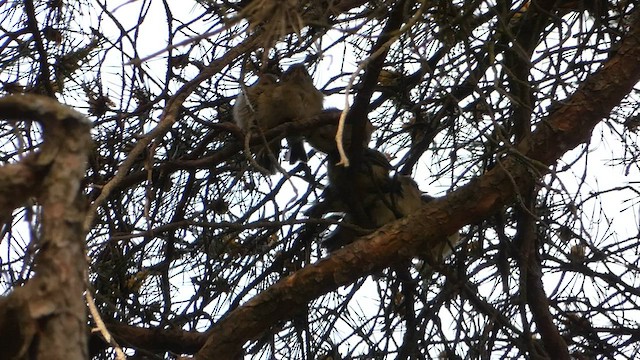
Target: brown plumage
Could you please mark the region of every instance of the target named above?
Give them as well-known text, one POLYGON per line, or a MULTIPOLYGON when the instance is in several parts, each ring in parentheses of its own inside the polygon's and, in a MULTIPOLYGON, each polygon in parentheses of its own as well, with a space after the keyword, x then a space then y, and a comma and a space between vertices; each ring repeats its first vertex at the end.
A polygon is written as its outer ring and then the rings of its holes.
MULTIPOLYGON (((256 84, 246 89, 246 93, 241 93, 236 100, 234 108, 234 119, 239 126, 245 130, 254 125, 263 132, 285 123, 298 120, 303 120, 321 113, 323 105, 323 95, 313 84, 313 80, 302 63, 290 66, 279 82, 274 75, 263 75, 256 84)), ((274 141, 265 149, 258 151, 257 158, 258 164, 275 174, 277 166, 273 160, 278 158, 281 146, 279 141, 274 141)), ((287 140, 291 149, 290 159, 291 163, 300 160, 306 160, 306 152, 303 146, 301 136, 288 136, 287 140)))
POLYGON ((233 116, 234 120, 239 127, 245 130, 249 130, 251 126, 257 126, 258 124, 256 120, 257 116, 259 99, 267 90, 271 89, 276 85, 278 80, 276 76, 272 74, 265 74, 260 76, 257 82, 239 93, 236 99, 233 109, 233 116))
MULTIPOLYGON (((422 194, 414 180, 410 177, 406 176, 398 176, 389 180, 386 187, 360 195, 362 209, 366 217, 366 224, 359 220, 349 210, 345 211, 346 215, 343 221, 349 223, 365 228, 371 226, 375 229, 395 220, 408 215, 417 210, 423 205, 422 194)), ((322 245, 330 251, 333 251, 345 245, 350 243, 361 234, 354 230, 344 226, 338 226, 338 228, 330 234, 323 240, 322 245)))
MULTIPOLYGON (((423 194, 416 183, 411 177, 400 175, 390 180, 390 186, 382 191, 369 193, 362 198, 362 207, 367 217, 368 222, 374 229, 411 214, 418 210, 425 204, 434 198, 423 194)), ((322 241, 322 246, 333 251, 352 242, 359 236, 364 234, 348 227, 340 225, 322 241)), ((430 259, 441 259, 449 255, 452 249, 460 240, 458 232, 448 236, 448 242, 443 242, 441 247, 433 248, 420 256, 426 256, 430 259)), ((343 222, 361 227, 367 227, 347 210, 343 222)))
POLYGON ((352 183, 354 189, 364 193, 369 193, 383 190, 390 183, 389 173, 392 168, 386 155, 374 149, 366 148, 362 154, 359 162, 351 164, 349 168, 335 165, 337 161, 337 158, 330 156, 327 170, 330 185, 336 188, 348 188, 346 182, 352 183))
MULTIPOLYGON (((278 78, 272 74, 264 74, 259 77, 257 82, 241 92, 236 99, 233 110, 233 114, 234 120, 239 127, 250 133, 254 131, 264 132, 280 124, 273 119, 265 118, 261 115, 264 110, 262 108, 269 105, 270 94, 277 85, 278 78)), ((256 160, 259 165, 267 170, 273 175, 276 171, 276 164, 272 157, 277 158, 280 151, 280 146, 279 141, 270 143, 268 147, 259 149, 256 155, 256 160)))
MULTIPOLYGON (((261 115, 269 122, 278 122, 282 123, 299 120, 305 120, 321 113, 323 108, 323 94, 314 86, 313 81, 306 68, 303 64, 296 64, 289 67, 282 77, 280 82, 271 94, 269 100, 270 106, 265 109, 265 113, 261 115)), ((302 141, 302 136, 294 136, 286 137, 290 148, 290 162, 301 161, 307 161, 306 153, 302 141)))
MULTIPOLYGON (((335 139, 338 127, 338 122, 341 111, 336 109, 335 111, 336 115, 335 123, 320 126, 309 133, 306 139, 309 144, 317 150, 326 154, 337 154, 338 149, 335 139)), ((372 134, 375 128, 371 122, 367 119, 365 127, 365 133, 361 147, 366 148, 370 142, 372 134)), ((343 143, 344 147, 348 152, 351 146, 352 130, 352 125, 348 123, 345 126, 343 136, 343 143)))

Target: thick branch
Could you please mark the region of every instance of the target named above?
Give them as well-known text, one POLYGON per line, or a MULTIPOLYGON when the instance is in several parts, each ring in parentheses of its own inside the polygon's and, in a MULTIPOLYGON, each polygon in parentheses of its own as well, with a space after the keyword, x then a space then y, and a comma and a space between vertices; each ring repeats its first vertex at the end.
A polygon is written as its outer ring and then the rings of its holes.
MULTIPOLYGON (((0 322, 0 334, 11 335, 13 340, 11 351, 10 358, 48 358, 87 359, 85 305, 82 295, 85 288, 87 265, 85 261, 85 234, 82 229, 85 208, 81 193, 80 182, 84 175, 91 142, 90 133, 90 124, 82 115, 50 98, 32 95, 23 95, 0 98, 0 116, 6 119, 34 119, 43 126, 44 140, 38 153, 28 158, 30 164, 46 170, 41 181, 41 188, 36 191, 38 202, 41 206, 41 233, 30 246, 39 250, 35 259, 36 275, 24 286, 17 289, 0 304, 0 314, 11 314, 15 321, 0 322), (15 333, 16 322, 20 331, 15 333)), ((6 195, 6 189, 1 192, 6 195)))
POLYGON ((33 0, 27 0, 24 2, 25 8, 25 12, 27 15, 27 25, 33 37, 39 57, 40 71, 36 85, 40 85, 43 86, 48 96, 53 97, 55 96, 55 92, 51 83, 51 76, 48 61, 47 63, 48 55, 44 46, 42 37, 40 34, 40 30, 38 26, 33 0))
MULTIPOLYGON (((540 260, 537 253, 538 247, 536 221, 534 215, 536 211, 535 204, 536 194, 534 185, 530 184, 527 189, 521 188, 522 205, 516 211, 518 232, 515 241, 520 252, 519 258, 521 282, 521 292, 531 311, 547 353, 558 359, 570 359, 567 345, 560 333, 549 310, 549 302, 542 286, 542 276, 540 260)), ((543 30, 548 22, 547 17, 535 12, 523 20, 529 23, 528 31, 518 31, 513 45, 505 53, 505 63, 509 71, 507 72, 510 86, 510 97, 513 109, 513 128, 511 132, 516 144, 531 135, 531 119, 534 101, 534 93, 529 80, 531 64, 531 57, 540 39, 543 30)))
MULTIPOLYGON (((157 328, 153 329, 137 327, 121 324, 107 324, 107 328, 120 345, 157 353, 171 352, 179 354, 192 354, 202 347, 206 339, 206 334, 181 330, 169 329, 161 329, 157 328)), ((97 332, 91 335, 90 344, 90 356, 93 357, 109 346, 97 332)))
POLYGON ((518 261, 520 266, 521 285, 521 293, 529 307, 541 338, 547 356, 553 355, 553 359, 570 359, 569 349, 560 332, 554 323, 554 319, 549 309, 549 301, 543 287, 542 276, 542 269, 538 252, 539 243, 537 234, 536 213, 535 203, 536 193, 532 185, 523 195, 523 207, 518 210, 517 234, 514 240, 519 251, 518 261))
POLYGON ((17 164, 10 164, 0 167, 0 224, 4 223, 8 220, 15 209, 25 204, 30 197, 34 196, 36 191, 41 186, 43 169, 32 163, 31 158, 27 158, 17 164))

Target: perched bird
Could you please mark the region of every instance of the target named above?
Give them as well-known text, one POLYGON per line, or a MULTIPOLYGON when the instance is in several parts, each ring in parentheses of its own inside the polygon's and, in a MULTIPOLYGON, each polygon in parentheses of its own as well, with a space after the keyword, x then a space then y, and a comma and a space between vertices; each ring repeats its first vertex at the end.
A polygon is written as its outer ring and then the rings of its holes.
MULTIPOLYGON (((318 201, 303 213, 312 218, 321 218, 328 213, 339 213, 346 214, 343 221, 356 224, 361 227, 371 229, 373 225, 369 222, 369 217, 364 210, 362 199, 370 198, 372 194, 378 194, 388 190, 390 183, 389 172, 392 168, 386 156, 381 152, 367 148, 360 157, 358 163, 354 162, 349 168, 334 165, 338 161, 329 155, 328 177, 329 185, 325 188, 318 201)), ((355 233, 348 238, 354 238, 364 233, 355 233)))
POLYGON ((335 165, 335 159, 329 158, 328 171, 329 184, 320 196, 320 200, 307 209, 304 214, 311 217, 318 217, 330 212, 355 212, 344 193, 353 190, 350 197, 357 199, 361 199, 371 194, 377 193, 389 187, 391 181, 389 177, 389 172, 392 168, 386 156, 380 152, 367 148, 363 154, 362 159, 359 164, 353 164, 348 168, 335 165))
MULTIPOLYGON (((263 115, 269 122, 278 122, 282 123, 299 120, 305 120, 321 113, 323 109, 323 103, 324 95, 314 86, 312 78, 303 64, 296 64, 289 67, 282 77, 280 82, 271 94, 269 99, 270 105, 263 115)), ((306 153, 302 141, 302 136, 289 136, 287 139, 290 149, 290 154, 289 159, 291 163, 307 160, 306 153)))
POLYGON ((386 155, 374 149, 366 148, 357 163, 353 163, 347 168, 336 164, 338 158, 330 155, 327 173, 330 186, 337 188, 348 188, 347 182, 351 184, 353 188, 364 193, 369 193, 384 190, 390 183, 389 173, 392 168, 386 155))
POLYGON ((378 151, 367 148, 361 157, 360 161, 347 168, 335 164, 337 160, 330 155, 327 173, 329 180, 329 184, 322 193, 319 200, 303 213, 311 217, 320 217, 324 214, 332 212, 349 213, 355 218, 360 219, 359 226, 367 226, 368 217, 364 212, 362 200, 370 195, 388 191, 391 181, 389 177, 389 172, 392 168, 385 154, 378 151))
POLYGON ((322 112, 324 94, 314 86, 312 78, 303 64, 294 64, 287 69, 282 76, 279 88, 291 92, 296 95, 290 98, 279 98, 285 106, 279 110, 281 116, 288 118, 289 120, 293 120, 309 118, 322 112))
MULTIPOLYGON (((262 132, 266 131, 285 123, 305 119, 320 114, 323 108, 323 95, 313 84, 313 80, 302 63, 290 66, 279 81, 274 75, 263 75, 256 84, 248 88, 245 93, 241 93, 237 98, 234 108, 234 118, 237 124, 244 129, 254 125, 262 132)), ((267 169, 273 175, 276 171, 276 162, 281 148, 280 141, 276 141, 269 144, 267 148, 260 151, 257 155, 257 163, 267 169)), ((300 160, 306 160, 306 152, 303 145, 301 136, 288 136, 287 140, 291 149, 290 158, 291 163, 300 160)))
MULTIPOLYGON (((314 148, 319 151, 326 154, 336 154, 338 150, 335 138, 338 128, 338 122, 341 111, 336 109, 331 110, 335 113, 335 123, 320 126, 309 133, 305 140, 314 148)), ((351 148, 352 129, 352 125, 346 122, 343 134, 343 146, 347 151, 351 148)), ((361 147, 366 148, 371 140, 371 136, 375 128, 368 118, 365 125, 365 133, 361 147)))
MULTIPOLYGON (((369 223, 376 229, 388 223, 409 215, 422 207, 434 198, 422 193, 413 179, 409 176, 399 175, 391 179, 390 186, 381 192, 372 192, 361 198, 363 207, 369 223)), ((322 246, 331 252, 354 241, 358 237, 365 233, 349 227, 340 225, 322 240, 322 246)), ((459 241, 459 232, 448 236, 447 242, 441 242, 439 246, 429 249, 427 253, 421 255, 433 259, 442 259, 451 253, 452 249, 459 241)), ((362 228, 368 225, 360 222, 347 210, 342 221, 346 224, 352 224, 362 228)))
POLYGON ((381 194, 372 194, 367 198, 363 200, 365 202, 366 208, 374 226, 379 227, 400 218, 408 215, 417 210, 423 205, 422 194, 414 180, 410 176, 399 175, 392 179, 392 185, 390 190, 381 194))
POLYGON ((257 126, 258 124, 256 120, 259 99, 263 93, 264 94, 267 89, 272 89, 277 84, 278 78, 272 74, 264 74, 259 77, 258 81, 238 94, 233 109, 233 118, 237 125, 244 130, 248 130, 253 126, 257 126))
MULTIPOLYGON (((350 210, 345 211, 345 216, 343 222, 366 228, 371 226, 375 229, 395 220, 408 215, 417 210, 423 205, 422 194, 414 180, 408 176, 397 176, 388 181, 386 187, 375 191, 371 191, 364 194, 360 194, 362 208, 367 220, 363 222, 353 215, 350 210)), ((331 252, 343 246, 352 242, 357 237, 363 234, 351 228, 339 225, 336 230, 329 234, 322 242, 322 246, 326 248, 331 252)))
MULTIPOLYGON (((233 116, 234 120, 239 127, 248 132, 255 131, 264 132, 280 124, 280 123, 266 119, 261 114, 261 108, 265 106, 270 106, 269 101, 270 94, 277 85, 278 79, 274 74, 264 74, 259 77, 257 82, 239 93, 236 99, 233 109, 233 116)), ((277 169, 272 157, 277 157, 280 150, 280 146, 279 142, 271 144, 266 148, 260 149, 256 155, 256 160, 259 165, 267 170, 273 175, 277 169)))

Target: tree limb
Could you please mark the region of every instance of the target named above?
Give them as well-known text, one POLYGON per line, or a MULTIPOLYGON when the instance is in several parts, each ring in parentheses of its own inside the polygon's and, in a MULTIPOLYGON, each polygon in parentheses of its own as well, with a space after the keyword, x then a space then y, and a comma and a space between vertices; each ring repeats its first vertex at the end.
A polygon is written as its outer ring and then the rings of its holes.
MULTIPOLYGON (((80 184, 84 176, 89 151, 91 147, 90 124, 82 115, 50 98, 33 95, 14 95, 0 99, 0 116, 6 119, 19 120, 31 119, 39 122, 43 129, 43 142, 38 152, 25 159, 28 166, 35 164, 38 170, 45 169, 42 180, 34 182, 41 186, 21 195, 36 195, 41 208, 41 232, 37 238, 32 239, 31 247, 38 250, 35 257, 35 276, 0 302, 0 314, 11 314, 12 321, 0 321, 0 337, 10 339, 14 358, 50 358, 87 359, 86 316, 85 305, 82 295, 85 289, 87 269, 85 250, 85 233, 81 230, 86 208, 80 184), (19 324, 20 332, 14 332, 15 323, 19 324)), ((1 193, 6 194, 6 188, 1 193)))

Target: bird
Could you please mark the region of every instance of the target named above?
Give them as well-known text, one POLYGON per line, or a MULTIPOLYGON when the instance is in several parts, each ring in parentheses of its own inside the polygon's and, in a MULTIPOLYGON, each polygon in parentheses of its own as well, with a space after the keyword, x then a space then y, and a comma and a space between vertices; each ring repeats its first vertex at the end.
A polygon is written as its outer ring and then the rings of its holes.
MULTIPOLYGON (((434 198, 421 192, 415 180, 409 176, 403 175, 397 175, 390 179, 390 186, 377 192, 370 192, 360 199, 367 218, 367 224, 360 221, 347 210, 341 223, 350 224, 362 227, 372 226, 374 230, 396 220, 412 214, 434 198)), ((331 232, 320 242, 330 253, 354 241, 358 237, 366 234, 351 227, 338 225, 336 229, 331 232)), ((425 256, 431 259, 441 259, 449 255, 454 247, 460 240, 459 232, 447 236, 447 242, 437 243, 441 245, 428 250, 426 254, 419 254, 421 258, 425 256)))
POLYGON ((280 83, 278 87, 291 92, 296 95, 290 98, 282 98, 285 106, 280 110, 282 116, 287 117, 291 120, 302 119, 308 118, 321 113, 323 108, 323 103, 324 97, 323 93, 314 86, 312 77, 308 72, 304 64, 293 64, 282 75, 280 83))
POLYGON ((390 180, 389 173, 393 168, 389 162, 387 155, 374 149, 366 148, 358 158, 348 168, 337 164, 338 158, 337 154, 330 154, 329 157, 327 173, 329 181, 329 185, 338 189, 353 188, 364 193, 368 193, 383 190, 390 184, 390 180), (350 186, 346 183, 353 184, 350 186))
POLYGON ((278 80, 277 76, 273 74, 262 74, 254 84, 246 88, 245 91, 241 91, 236 98, 233 110, 233 118, 237 125, 244 130, 248 130, 253 126, 257 126, 258 124, 256 120, 257 108, 259 100, 258 100, 265 91, 273 87, 277 84, 278 80))
MULTIPOLYGON (((359 194, 362 209, 365 215, 365 222, 353 214, 349 208, 346 212, 342 222, 373 230, 393 221, 408 215, 417 210, 423 205, 422 194, 414 180, 410 176, 398 175, 388 179, 387 188, 382 188, 375 191, 371 190, 363 194, 359 194)), ((354 241, 359 236, 364 234, 350 227, 338 225, 336 229, 328 235, 322 240, 321 245, 331 252, 354 241)))
POLYGON ((374 149, 366 148, 358 158, 357 162, 352 163, 348 168, 337 164, 338 153, 328 156, 327 169, 328 184, 324 188, 317 201, 304 211, 304 215, 309 217, 318 218, 330 212, 355 212, 350 204, 349 198, 359 199, 371 193, 382 191, 390 185, 389 173, 393 169, 386 155, 374 149))
MULTIPOLYGON (((358 163, 354 162, 349 168, 336 165, 336 159, 329 156, 328 167, 328 178, 329 182, 316 202, 303 212, 309 218, 322 218, 329 214, 332 218, 337 213, 346 214, 343 222, 356 223, 361 227, 371 228, 366 214, 362 207, 361 199, 385 191, 390 182, 389 173, 392 167, 388 160, 386 155, 376 150, 367 148, 358 158, 358 163)), ((349 235, 349 238, 354 238, 363 233, 349 235)))
POLYGON ((398 175, 391 180, 391 189, 385 193, 379 194, 372 194, 363 200, 365 202, 368 213, 375 227, 379 227, 398 219, 408 215, 417 210, 423 205, 422 194, 417 184, 410 176, 398 175))
POLYGON ((319 197, 319 200, 304 211, 305 215, 311 217, 320 217, 325 214, 331 212, 355 212, 354 207, 349 205, 349 200, 343 195, 353 190, 352 197, 357 200, 370 194, 385 190, 390 184, 389 173, 392 167, 387 158, 384 154, 376 150, 367 148, 364 152, 358 164, 352 164, 348 170, 341 166, 335 164, 335 158, 330 157, 328 165, 328 173, 329 183, 325 188, 319 197))
MULTIPOLYGON (((256 84, 246 89, 246 94, 241 92, 236 99, 233 112, 235 121, 240 127, 246 130, 254 124, 260 131, 264 132, 280 125, 290 122, 305 120, 322 112, 324 96, 321 91, 314 86, 313 81, 304 64, 293 64, 285 71, 279 80, 275 75, 267 74, 261 76, 256 84)), ((280 141, 276 140, 260 151, 256 157, 258 164, 268 170, 270 174, 275 174, 277 167, 276 161, 281 149, 280 141)), ((307 160, 302 135, 291 135, 286 138, 290 148, 290 163, 307 160)))
MULTIPOLYGON (((264 111, 263 107, 270 106, 269 98, 271 93, 277 85, 278 79, 276 75, 272 74, 264 74, 258 77, 257 82, 240 92, 237 97, 233 109, 233 118, 235 122, 239 127, 247 132, 255 131, 264 132, 280 124, 270 118, 265 118, 262 114, 264 111)), ((279 141, 268 145, 266 148, 262 148, 257 152, 256 157, 257 163, 271 174, 275 174, 276 170, 276 165, 272 158, 280 152, 280 146, 279 141)))
MULTIPOLYGON (((293 64, 283 74, 280 82, 275 88, 269 99, 270 106, 265 109, 265 113, 261 115, 265 117, 268 122, 278 122, 283 123, 293 121, 305 120, 322 113, 324 97, 323 93, 314 86, 313 81, 304 64, 293 64)), ((287 136, 287 141, 290 148, 290 163, 307 160, 306 152, 303 145, 302 136, 298 135, 287 136)))
MULTIPOLYGON (((338 120, 342 111, 337 109, 324 110, 326 112, 335 112, 335 123, 332 123, 320 126, 309 133, 306 138, 307 142, 314 148, 319 151, 326 154, 337 154, 336 134, 338 129, 338 120)), ((343 137, 343 146, 348 152, 351 147, 352 131, 352 124, 346 123, 344 128, 343 137)), ((367 117, 365 127, 365 132, 361 146, 363 148, 367 147, 371 139, 372 134, 375 128, 367 117)))

